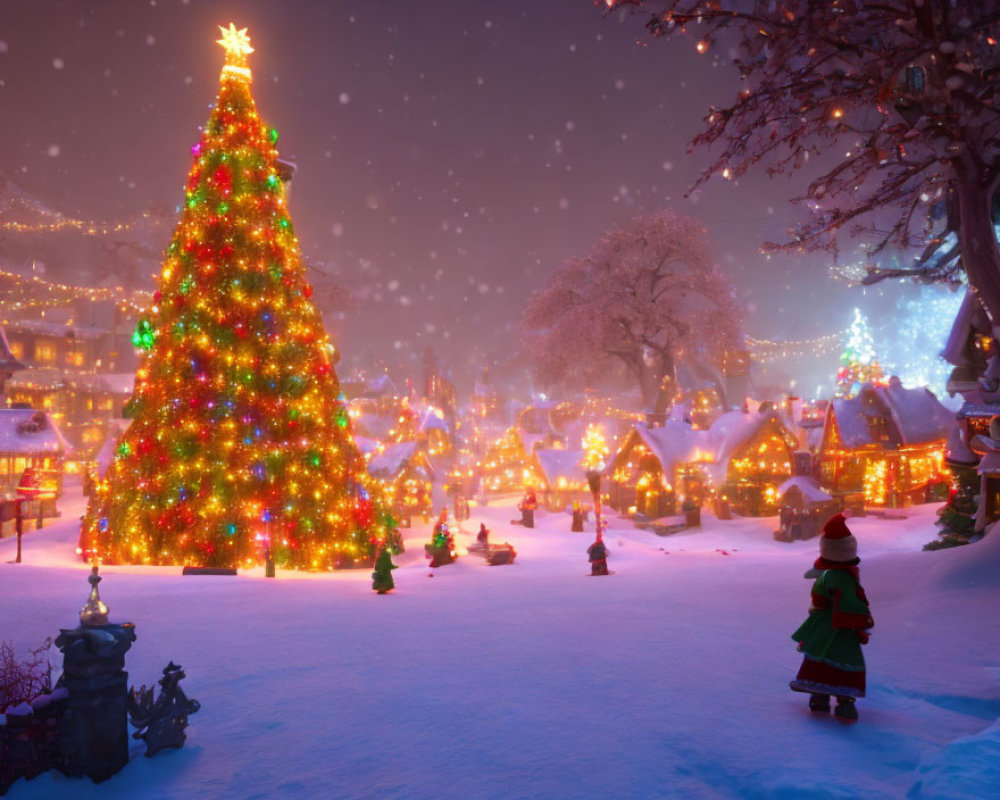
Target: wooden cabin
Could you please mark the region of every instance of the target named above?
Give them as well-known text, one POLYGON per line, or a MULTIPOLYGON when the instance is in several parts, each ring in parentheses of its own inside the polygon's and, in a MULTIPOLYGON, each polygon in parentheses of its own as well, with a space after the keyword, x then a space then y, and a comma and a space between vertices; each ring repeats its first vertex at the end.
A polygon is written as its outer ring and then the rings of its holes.
POLYGON ((443 411, 435 407, 431 406, 424 411, 417 430, 417 435, 425 444, 430 455, 436 456, 446 455, 451 452, 453 444, 452 439, 452 433, 443 411))
POLYGON ((534 472, 538 479, 538 487, 542 494, 542 501, 548 511, 561 511, 574 502, 586 503, 591 497, 585 471, 582 465, 585 455, 583 449, 569 449, 539 448, 534 451, 534 472))
POLYGON ((769 404, 762 404, 759 410, 750 412, 740 411, 729 412, 718 418, 709 433, 715 442, 715 457, 712 472, 719 498, 725 500, 733 512, 745 516, 770 516, 778 513, 780 501, 779 486, 792 476, 793 453, 799 448, 798 438, 781 413, 769 404))
POLYGON ((849 504, 896 507, 923 502, 929 483, 940 481, 947 475, 944 459, 945 442, 956 423, 956 415, 944 407, 930 391, 923 387, 906 390, 895 376, 886 386, 865 384, 854 398, 832 400, 827 410, 819 455, 819 480, 824 489, 849 504))
POLYGON ((624 513, 633 513, 652 518, 675 515, 681 499, 689 498, 699 506, 705 501, 707 492, 707 465, 714 458, 708 432, 694 430, 690 424, 671 418, 663 426, 652 428, 637 423, 625 438, 606 470, 609 505, 624 513))
POLYGON ((385 446, 381 451, 373 454, 368 462, 368 470, 370 475, 382 482, 386 490, 393 513, 404 527, 409 527, 414 516, 421 516, 426 522, 433 513, 432 488, 434 471, 423 448, 415 440, 385 446))
POLYGON ((779 515, 779 529, 773 534, 776 540, 788 542, 799 539, 809 539, 818 535, 828 520, 841 510, 838 502, 829 494, 822 489, 814 478, 804 475, 795 475, 778 487, 780 508, 779 515))
POLYGON ((42 514, 46 516, 57 516, 57 500, 62 492, 63 463, 70 449, 56 422, 47 412, 30 409, 12 408, 0 410, 0 493, 8 499, 16 496, 19 483, 27 470, 33 470, 39 481, 39 486, 44 495, 42 514))

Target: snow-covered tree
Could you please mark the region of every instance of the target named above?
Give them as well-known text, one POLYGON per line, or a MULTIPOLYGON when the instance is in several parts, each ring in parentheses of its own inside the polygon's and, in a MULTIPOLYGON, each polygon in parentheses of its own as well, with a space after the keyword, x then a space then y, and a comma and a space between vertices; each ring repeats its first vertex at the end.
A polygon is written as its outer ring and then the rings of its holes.
POLYGON ((761 164, 769 175, 788 173, 818 159, 821 165, 801 201, 809 208, 809 216, 789 233, 789 241, 768 247, 805 249, 834 248, 840 232, 863 236, 873 260, 886 248, 922 248, 913 268, 869 271, 868 283, 887 277, 912 277, 929 282, 958 280, 962 268, 992 319, 1000 321, 1000 251, 994 231, 1000 162, 1000 0, 617 0, 600 0, 608 9, 629 8, 651 14, 646 26, 654 37, 691 36, 699 53, 722 52, 739 70, 744 86, 730 106, 709 109, 705 127, 692 144, 712 146, 714 158, 698 182, 717 174, 733 179, 761 164))
POLYGON ((667 210, 638 218, 608 232, 586 257, 571 259, 553 273, 544 289, 531 297, 523 315, 522 332, 538 378, 545 382, 586 383, 600 378, 618 361, 639 384, 645 404, 662 413, 672 401, 674 371, 679 360, 714 359, 728 349, 741 347, 741 313, 727 278, 713 265, 705 230, 697 220, 667 210))

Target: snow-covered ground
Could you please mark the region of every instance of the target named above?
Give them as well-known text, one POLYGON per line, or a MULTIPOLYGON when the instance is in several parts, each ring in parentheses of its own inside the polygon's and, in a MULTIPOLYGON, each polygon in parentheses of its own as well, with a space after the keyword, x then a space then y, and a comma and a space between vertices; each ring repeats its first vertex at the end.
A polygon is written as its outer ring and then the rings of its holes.
MULTIPOLYGON (((540 513, 533 532, 511 525, 512 504, 474 509, 459 543, 468 544, 481 521, 519 550, 516 566, 490 568, 475 555, 431 572, 423 556, 426 526, 409 531, 393 595, 373 594, 368 571, 318 575, 182 577, 178 569, 105 567, 101 591, 115 618, 136 623, 138 640, 126 659, 132 682, 150 684, 170 659, 185 666, 187 693, 201 702, 184 750, 135 759, 117 777, 99 786, 50 774, 10 788, 10 798, 376 798, 921 797, 1000 798, 1000 531, 974 546, 925 554, 919 548, 933 536, 934 507, 909 509, 905 520, 867 518, 850 521, 860 543, 861 573, 877 623, 868 648, 869 698, 859 702, 861 722, 851 727, 806 711, 806 696, 788 690, 800 659, 789 636, 805 616, 810 584, 801 577, 817 554, 817 542, 776 543, 770 536, 775 520, 707 520, 704 529, 661 538, 612 516, 609 536, 613 577, 590 578, 585 551, 594 533, 569 533, 569 516, 540 513)), ((86 568, 74 556, 80 509, 67 505, 66 520, 25 537, 24 564, 13 565, 14 541, 0 540, 0 636, 25 649, 75 623, 87 593, 86 568)))

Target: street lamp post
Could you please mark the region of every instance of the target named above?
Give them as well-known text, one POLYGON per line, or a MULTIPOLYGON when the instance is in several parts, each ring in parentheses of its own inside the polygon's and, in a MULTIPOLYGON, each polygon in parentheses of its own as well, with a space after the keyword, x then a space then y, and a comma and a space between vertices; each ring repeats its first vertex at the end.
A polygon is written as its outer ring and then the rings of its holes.
POLYGON ((598 541, 602 540, 601 523, 601 505, 600 490, 601 478, 602 472, 598 469, 591 469, 586 471, 586 475, 589 487, 594 499, 594 510, 598 541))
POLYGON ((607 548, 603 541, 602 530, 601 500, 600 493, 601 471, 598 467, 586 470, 587 479, 594 498, 595 520, 597 530, 595 542, 588 548, 587 552, 591 567, 591 576, 610 575, 607 566, 607 548))

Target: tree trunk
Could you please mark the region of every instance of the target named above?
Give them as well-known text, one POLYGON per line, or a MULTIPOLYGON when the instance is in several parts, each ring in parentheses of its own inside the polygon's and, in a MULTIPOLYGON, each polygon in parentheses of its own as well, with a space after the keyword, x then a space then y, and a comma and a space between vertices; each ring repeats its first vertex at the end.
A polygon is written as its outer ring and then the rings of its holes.
POLYGON ((638 380, 644 407, 648 409, 653 409, 656 401, 659 385, 659 378, 656 369, 647 365, 640 356, 638 368, 638 380))
POLYGON ((959 213, 958 238, 962 261, 969 283, 982 307, 986 310, 993 324, 1000 324, 1000 254, 992 219, 992 200, 989 187, 984 184, 982 177, 974 174, 957 175, 956 190, 959 213))
POLYGON ((676 370, 672 356, 668 353, 657 353, 652 365, 646 363, 641 356, 638 363, 638 378, 644 406, 648 410, 657 415, 665 415, 671 410, 676 389, 676 370))
POLYGON ((672 408, 677 387, 675 366, 672 359, 666 355, 661 355, 658 373, 658 386, 654 410, 658 414, 667 414, 672 408))

